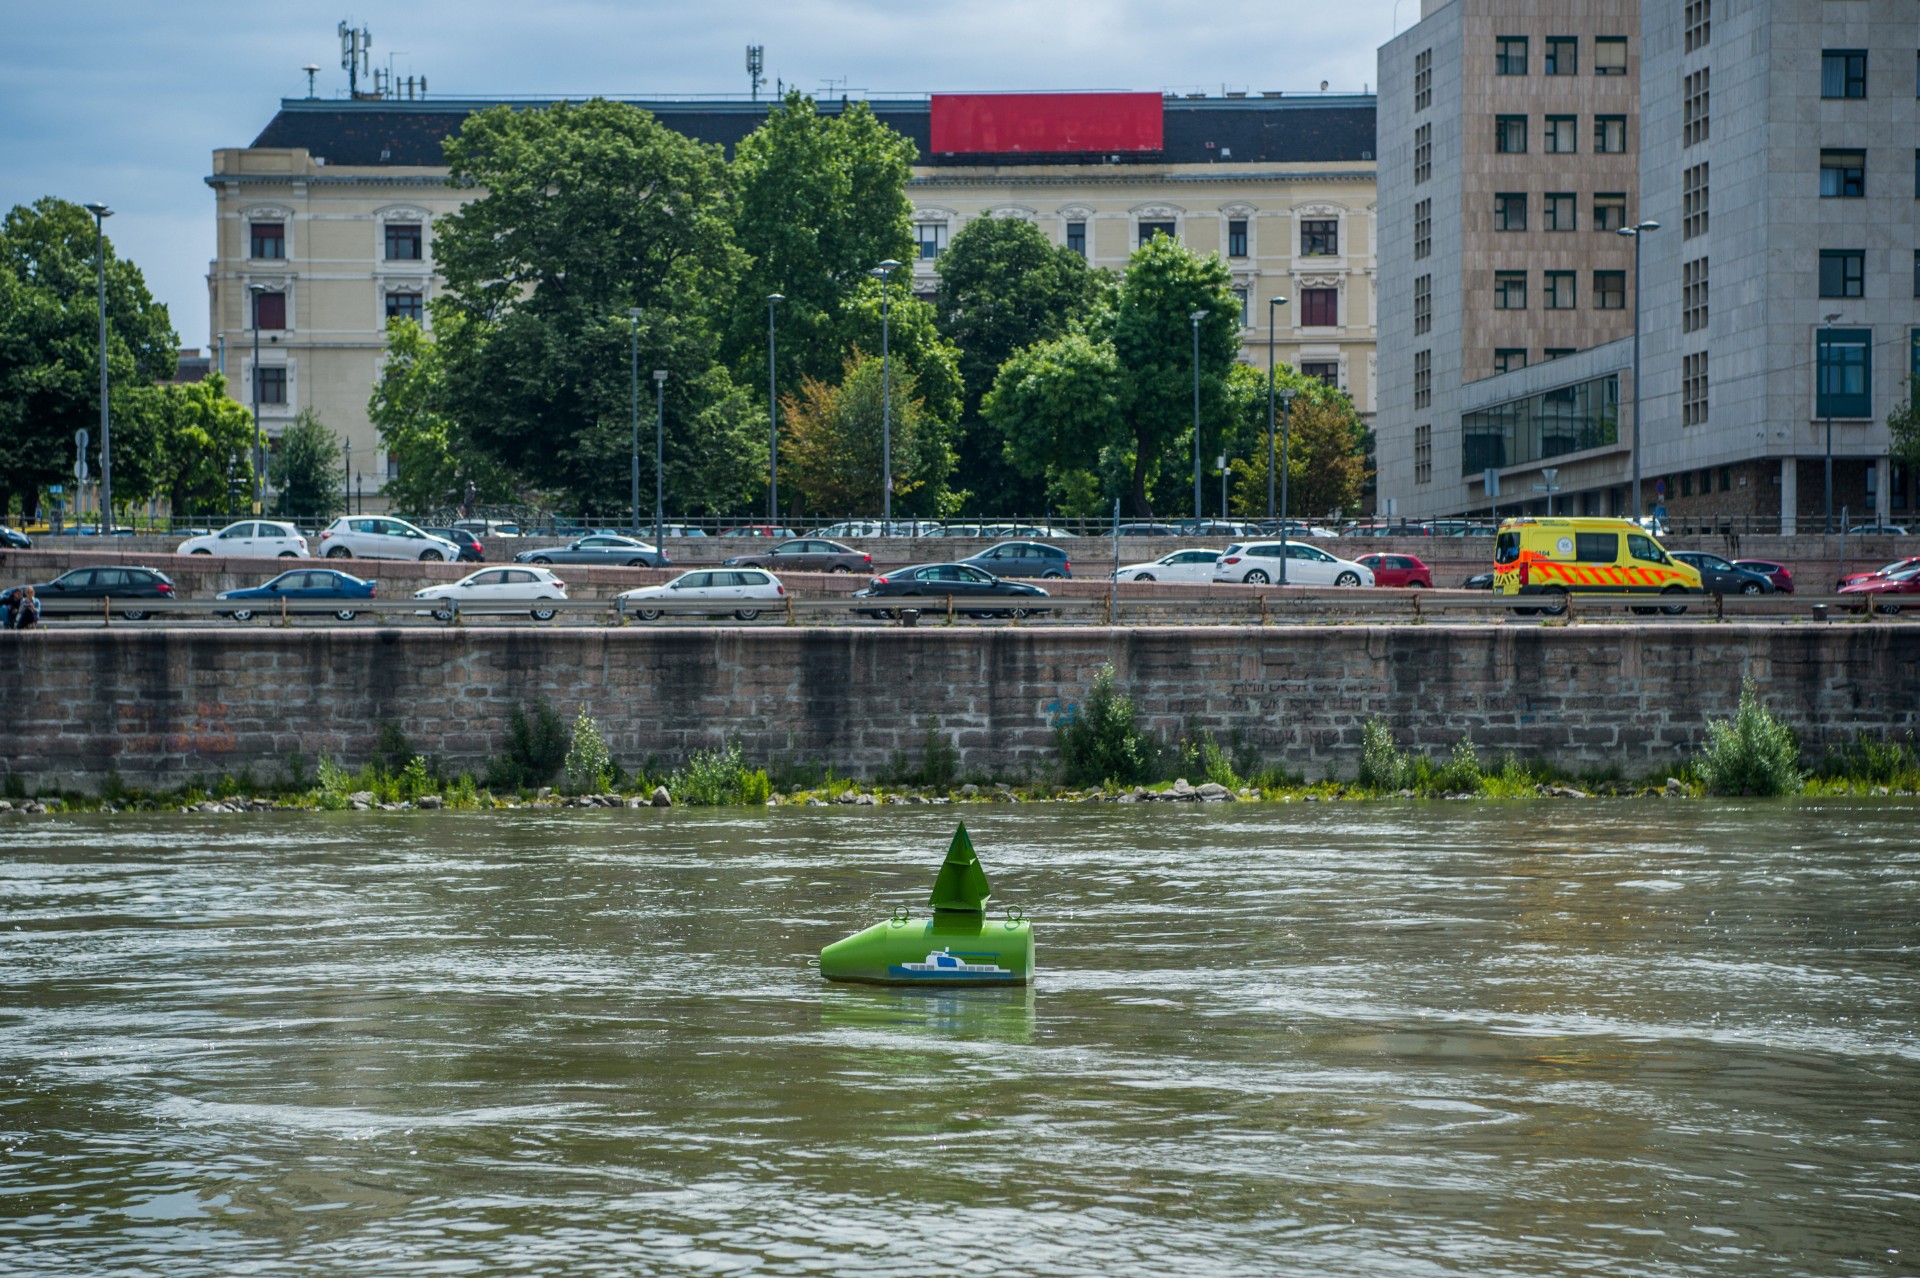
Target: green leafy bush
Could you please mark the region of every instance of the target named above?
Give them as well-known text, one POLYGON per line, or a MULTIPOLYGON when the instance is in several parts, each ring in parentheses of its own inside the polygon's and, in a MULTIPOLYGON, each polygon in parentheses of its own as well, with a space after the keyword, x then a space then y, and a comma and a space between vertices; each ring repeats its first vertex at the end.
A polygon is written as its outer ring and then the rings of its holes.
POLYGON ((573 726, 571 743, 564 761, 564 790, 572 794, 602 793, 612 785, 613 770, 612 760, 596 724, 583 703, 573 726))
POLYGON ((1695 773, 1709 794, 1769 796, 1796 794, 1804 788, 1805 776, 1799 766, 1799 749, 1791 730, 1762 705, 1750 678, 1743 683, 1738 712, 1733 720, 1708 723, 1708 739, 1695 766, 1695 773))
POLYGON ((1916 749, 1914 734, 1910 730, 1903 740, 1885 740, 1862 736, 1823 759, 1817 771, 1821 780, 1911 790, 1920 788, 1920 749, 1916 749))
POLYGON ((317 766, 317 783, 313 795, 316 806, 325 810, 342 810, 349 806, 349 795, 353 790, 353 775, 328 759, 322 758, 317 766))
POLYGON ((510 713, 504 753, 490 761, 488 776, 489 785, 498 789, 536 789, 551 783, 564 767, 570 745, 570 736, 563 720, 551 706, 543 701, 535 704, 530 714, 524 707, 515 707, 510 713))
POLYGON ((765 804, 771 793, 771 783, 764 769, 749 768, 737 737, 718 750, 693 752, 685 766, 668 777, 666 786, 675 803, 696 806, 717 806, 733 804, 765 804))
POLYGON ((1209 731, 1196 740, 1189 739, 1181 743, 1179 754, 1182 774, 1197 777, 1236 790, 1245 785, 1226 749, 1221 746, 1209 731))
POLYGON ((1383 721, 1373 719, 1364 724, 1358 783, 1365 788, 1383 792, 1393 792, 1408 788, 1413 778, 1413 762, 1410 756, 1396 745, 1391 730, 1383 721))
POLYGON ((1445 763, 1422 779, 1426 784, 1421 788, 1442 793, 1472 793, 1481 790, 1484 773, 1478 758, 1476 748, 1469 735, 1459 741, 1445 763))
POLYGON ((1132 699, 1116 690, 1114 668, 1107 664, 1094 679, 1084 705, 1055 725, 1055 733, 1066 782, 1077 785, 1137 784, 1151 780, 1159 754, 1158 744, 1139 729, 1132 699))

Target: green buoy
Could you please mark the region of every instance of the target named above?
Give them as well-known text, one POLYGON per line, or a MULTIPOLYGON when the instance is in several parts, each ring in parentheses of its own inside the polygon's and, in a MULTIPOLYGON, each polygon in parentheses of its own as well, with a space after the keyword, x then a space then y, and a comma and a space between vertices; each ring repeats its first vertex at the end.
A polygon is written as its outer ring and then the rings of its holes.
POLYGON ((932 918, 915 920, 904 907, 891 918, 826 947, 821 953, 820 972, 829 980, 897 985, 1025 985, 1033 978, 1033 942, 1031 925, 1019 910, 1009 911, 1005 919, 988 921, 985 912, 991 889, 962 823, 956 830, 930 896, 932 918))

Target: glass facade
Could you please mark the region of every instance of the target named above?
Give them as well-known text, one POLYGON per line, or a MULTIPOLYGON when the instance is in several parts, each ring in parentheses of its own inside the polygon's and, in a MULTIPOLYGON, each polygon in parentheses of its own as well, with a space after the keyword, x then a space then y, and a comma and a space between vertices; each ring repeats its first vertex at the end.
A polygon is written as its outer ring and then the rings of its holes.
POLYGON ((1462 415, 1462 475, 1476 475, 1486 469, 1512 466, 1617 443, 1618 438, 1619 376, 1610 375, 1462 415))

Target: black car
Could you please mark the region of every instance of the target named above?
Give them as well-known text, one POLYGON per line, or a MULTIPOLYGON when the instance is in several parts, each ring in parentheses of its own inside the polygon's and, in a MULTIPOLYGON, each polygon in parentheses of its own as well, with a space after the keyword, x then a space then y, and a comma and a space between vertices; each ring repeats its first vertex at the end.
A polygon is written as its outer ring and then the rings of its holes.
POLYGON ((433 527, 422 529, 430 535, 440 537, 454 544, 459 550, 457 562, 485 562, 484 546, 472 531, 450 527, 433 527))
POLYGON ((1000 542, 959 562, 982 570, 994 577, 1071 578, 1071 564, 1065 550, 1042 543, 1025 541, 1000 542))
MULTIPOLYGON (((1003 580, 976 566, 964 562, 927 564, 907 567, 874 577, 866 588, 853 593, 856 599, 925 600, 921 607, 944 609, 948 598, 955 600, 954 611, 977 615, 1005 615, 1020 619, 1044 611, 1033 602, 1049 597, 1046 590, 1026 583, 1003 580)), ((895 607, 860 610, 870 617, 891 617, 897 614, 895 607)))
MULTIPOLYGON (((145 567, 102 566, 75 568, 50 582, 33 586, 44 615, 101 612, 101 599, 136 601, 145 599, 166 600, 177 598, 174 585, 164 573, 145 567)), ((150 610, 136 606, 118 609, 127 620, 140 620, 150 615, 150 610)))
POLYGON ((1749 595, 1772 594, 1776 589, 1774 582, 1767 575, 1735 567, 1731 562, 1716 554, 1697 551, 1671 551, 1672 558, 1694 567, 1700 572, 1705 593, 1712 595, 1729 593, 1749 595))
POLYGON ((24 533, 0 523, 0 548, 21 549, 31 549, 33 545, 32 539, 24 533))

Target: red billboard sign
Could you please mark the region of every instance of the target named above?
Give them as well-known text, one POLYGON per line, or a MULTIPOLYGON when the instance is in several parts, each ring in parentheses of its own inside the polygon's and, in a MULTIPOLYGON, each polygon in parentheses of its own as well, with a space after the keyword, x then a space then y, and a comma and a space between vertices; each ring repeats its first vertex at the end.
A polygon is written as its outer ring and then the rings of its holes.
POLYGON ((1152 152, 1163 148, 1162 97, 1156 92, 1136 93, 1063 93, 933 94, 931 101, 931 150, 937 154, 1041 154, 1099 152, 1152 152))

